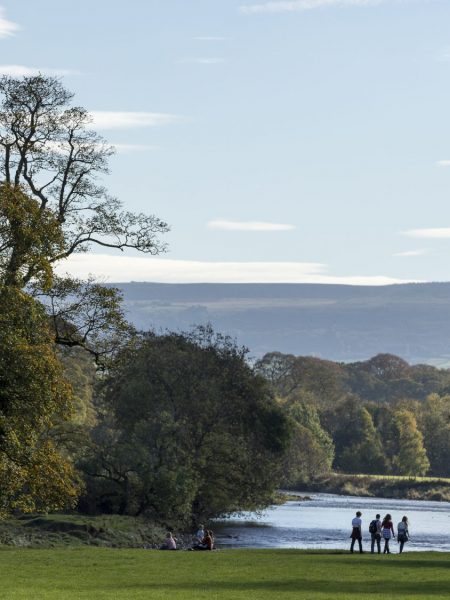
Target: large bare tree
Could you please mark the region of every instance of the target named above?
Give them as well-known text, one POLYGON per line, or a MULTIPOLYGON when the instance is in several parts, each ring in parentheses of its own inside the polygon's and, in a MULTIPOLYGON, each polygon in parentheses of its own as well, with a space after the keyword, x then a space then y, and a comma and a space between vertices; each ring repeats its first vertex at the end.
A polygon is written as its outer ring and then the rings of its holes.
POLYGON ((56 341, 68 345, 81 343, 95 353, 95 348, 89 345, 89 333, 95 329, 97 338, 103 321, 98 320, 91 330, 93 301, 99 319, 104 318, 105 330, 111 330, 107 322, 108 306, 113 305, 113 314, 117 317, 117 303, 92 282, 86 284, 69 279, 65 282, 53 277, 53 265, 75 253, 88 251, 93 245, 123 250, 132 249, 155 256, 166 249, 159 235, 169 230, 167 224, 155 216, 126 211, 119 200, 109 195, 102 182, 103 176, 108 173, 108 161, 115 149, 93 130, 91 117, 86 109, 72 105, 73 94, 66 90, 58 78, 38 75, 20 78, 5 76, 0 79, 0 172, 2 200, 0 204, 0 282, 26 287, 33 284, 39 290, 50 293, 53 320, 60 328, 56 328, 56 341), (72 314, 78 325, 72 328, 64 327, 64 334, 60 336, 62 319, 66 314, 72 314), (81 294, 82 302, 76 299, 81 294), (40 277, 45 270, 45 278, 40 277))

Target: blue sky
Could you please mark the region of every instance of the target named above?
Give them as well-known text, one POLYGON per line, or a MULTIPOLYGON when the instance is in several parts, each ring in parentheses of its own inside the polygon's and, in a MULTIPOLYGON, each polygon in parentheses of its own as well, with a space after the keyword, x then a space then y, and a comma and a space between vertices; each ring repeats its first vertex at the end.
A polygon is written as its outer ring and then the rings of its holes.
POLYGON ((113 281, 134 280, 181 281, 305 281, 363 283, 416 280, 450 280, 450 0, 145 0, 114 1, 0 0, 0 72, 14 74, 40 72, 61 75, 67 87, 76 92, 76 102, 92 111, 99 130, 117 149, 106 185, 129 209, 154 213, 170 223, 169 254, 155 259, 136 256, 79 256, 67 267, 78 274, 95 273, 113 281))

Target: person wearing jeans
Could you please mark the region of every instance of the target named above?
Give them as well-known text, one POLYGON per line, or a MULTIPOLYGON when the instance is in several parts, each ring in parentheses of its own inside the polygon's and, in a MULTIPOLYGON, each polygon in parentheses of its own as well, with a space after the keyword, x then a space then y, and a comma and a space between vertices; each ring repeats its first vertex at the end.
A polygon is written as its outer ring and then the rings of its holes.
POLYGON ((376 526, 376 532, 372 531, 371 534, 371 553, 374 553, 375 545, 376 543, 378 554, 382 553, 381 552, 381 525, 380 514, 377 514, 374 523, 376 526))
POLYGON ((395 538, 395 533, 394 529, 391 515, 387 514, 384 519, 381 526, 382 528, 382 535, 385 542, 383 553, 390 553, 389 545, 389 541, 391 537, 395 538))

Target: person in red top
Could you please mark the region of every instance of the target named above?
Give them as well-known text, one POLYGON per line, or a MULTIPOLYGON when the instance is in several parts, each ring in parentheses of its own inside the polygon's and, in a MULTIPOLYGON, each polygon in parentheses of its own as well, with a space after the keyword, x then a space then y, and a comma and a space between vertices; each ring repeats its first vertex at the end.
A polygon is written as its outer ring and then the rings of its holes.
POLYGON ((207 530, 205 536, 203 540, 203 544, 205 545, 207 550, 213 550, 214 546, 214 541, 213 534, 211 530, 207 530))
POLYGON ((213 550, 214 548, 214 539, 213 534, 211 530, 205 530, 205 534, 200 544, 195 545, 192 550, 213 550))
POLYGON ((384 519, 381 525, 382 531, 382 536, 385 542, 383 553, 390 553, 389 545, 389 541, 391 537, 395 538, 395 533, 391 515, 387 514, 384 519), (392 531, 392 536, 391 534, 392 531))

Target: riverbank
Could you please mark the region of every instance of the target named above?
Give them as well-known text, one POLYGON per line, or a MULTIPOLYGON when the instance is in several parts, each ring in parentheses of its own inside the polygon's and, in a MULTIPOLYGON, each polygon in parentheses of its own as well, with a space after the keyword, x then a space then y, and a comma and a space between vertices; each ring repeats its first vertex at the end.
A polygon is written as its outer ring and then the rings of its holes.
POLYGON ((0 546, 11 546, 23 548, 58 548, 84 546, 93 546, 109 548, 159 548, 165 535, 165 530, 161 527, 138 518, 109 515, 92 517, 73 514, 53 514, 49 515, 36 515, 0 520, 0 546))
POLYGON ((2 583, 0 597, 6 600, 108 600, 141 600, 151 598, 155 600, 208 600, 212 598, 227 600, 261 600, 277 598, 288 600, 345 600, 368 597, 379 600, 391 597, 400 600, 415 598, 439 600, 448 598, 450 583, 449 554, 422 553, 397 555, 353 555, 335 552, 307 552, 295 550, 230 550, 208 553, 182 552, 162 552, 147 550, 116 550, 100 548, 75 548, 63 550, 25 550, 9 549, 1 551, 2 571, 2 583))
POLYGON ((301 490, 302 492, 327 493, 351 496, 373 497, 399 499, 416 500, 450 501, 450 479, 428 478, 414 478, 394 476, 359 475, 330 474, 289 489, 290 491, 301 490))

